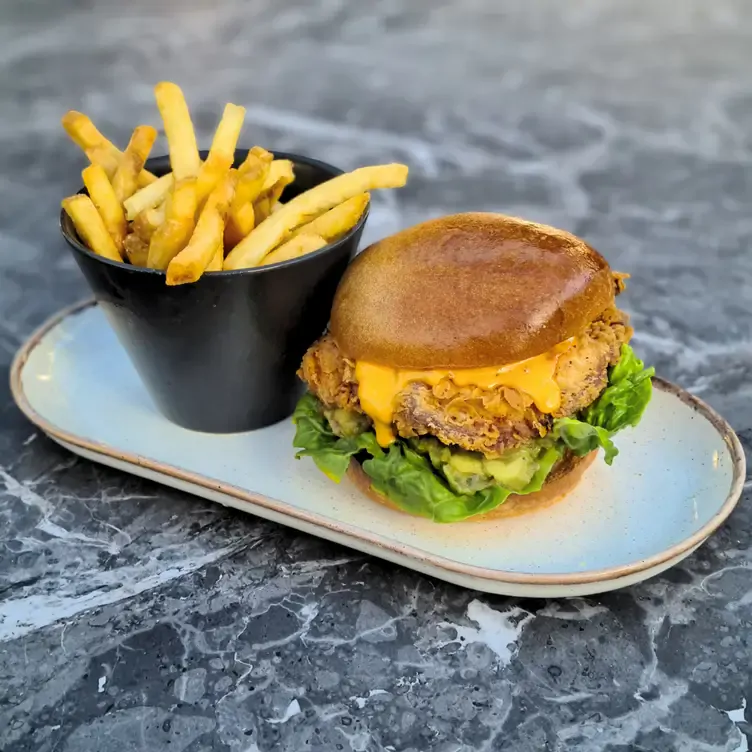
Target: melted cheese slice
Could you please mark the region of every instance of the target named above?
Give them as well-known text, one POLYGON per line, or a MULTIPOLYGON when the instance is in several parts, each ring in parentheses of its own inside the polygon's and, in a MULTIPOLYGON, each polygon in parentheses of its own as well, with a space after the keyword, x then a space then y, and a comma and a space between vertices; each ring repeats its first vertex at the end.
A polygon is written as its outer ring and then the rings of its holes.
POLYGON ((392 425, 395 398, 411 382, 421 382, 433 387, 444 379, 449 379, 458 386, 472 386, 487 390, 505 386, 515 389, 528 395, 539 410, 544 413, 551 413, 558 409, 561 403, 561 392, 553 377, 559 357, 576 343, 573 338, 562 342, 547 352, 529 359, 499 367, 489 367, 473 369, 433 370, 401 370, 361 361, 355 364, 355 375, 358 382, 358 396, 363 411, 373 420, 377 439, 381 446, 389 446, 396 438, 392 425))

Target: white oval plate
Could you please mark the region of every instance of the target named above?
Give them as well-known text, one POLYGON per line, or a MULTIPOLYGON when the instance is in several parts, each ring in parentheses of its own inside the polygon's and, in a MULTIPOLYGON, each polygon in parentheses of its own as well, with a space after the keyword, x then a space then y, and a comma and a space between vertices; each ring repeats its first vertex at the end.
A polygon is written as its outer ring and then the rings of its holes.
POLYGON ((14 400, 29 419, 53 439, 84 457, 348 546, 456 584, 488 592, 527 597, 581 596, 626 586, 658 574, 693 552, 728 517, 742 492, 746 461, 738 439, 726 422, 704 403, 675 386, 656 378, 654 397, 639 428, 618 435, 620 454, 610 469, 600 459, 589 468, 577 489, 558 504, 529 514, 490 522, 441 525, 408 516, 369 501, 346 482, 334 485, 307 460, 295 461, 292 445, 293 428, 289 420, 260 431, 231 435, 211 435, 187 431, 167 421, 156 410, 100 309, 90 301, 60 313, 40 328, 18 352, 10 372, 14 400))

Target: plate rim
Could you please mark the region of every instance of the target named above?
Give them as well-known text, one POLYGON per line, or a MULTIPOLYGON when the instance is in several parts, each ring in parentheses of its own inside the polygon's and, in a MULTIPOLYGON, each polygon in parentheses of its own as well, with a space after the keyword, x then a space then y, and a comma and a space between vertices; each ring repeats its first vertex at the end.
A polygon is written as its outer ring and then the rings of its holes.
POLYGON ((47 334, 66 319, 98 304, 93 297, 63 308, 38 326, 20 347, 13 358, 9 372, 11 394, 16 405, 29 421, 51 437, 86 450, 214 491, 218 491, 238 499, 302 521, 365 541, 378 548, 452 572, 484 580, 523 585, 580 585, 613 580, 653 568, 697 547, 718 529, 733 511, 741 497, 746 477, 746 456, 737 435, 725 419, 702 400, 675 384, 660 377, 653 377, 654 385, 678 398, 710 423, 728 447, 732 461, 732 482, 724 502, 715 514, 699 530, 670 547, 650 556, 619 566, 559 574, 549 573, 536 574, 499 570, 467 564, 374 534, 360 528, 293 507, 288 503, 177 467, 73 434, 49 421, 32 407, 23 390, 22 372, 31 354, 47 334))

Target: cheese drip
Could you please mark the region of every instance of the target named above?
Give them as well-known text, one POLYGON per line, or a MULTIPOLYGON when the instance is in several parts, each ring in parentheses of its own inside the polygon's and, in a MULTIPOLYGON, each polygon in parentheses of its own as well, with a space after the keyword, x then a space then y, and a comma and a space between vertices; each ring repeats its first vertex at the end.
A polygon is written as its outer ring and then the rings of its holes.
POLYGON ((550 414, 557 410, 561 403, 561 393, 554 376, 559 357, 576 343, 572 337, 545 353, 525 360, 499 367, 441 370, 401 370, 362 361, 355 363, 355 374, 358 384, 358 396, 362 410, 373 420, 377 441, 382 446, 388 446, 397 438, 392 426, 395 399, 411 382, 421 382, 433 387, 444 379, 449 379, 458 386, 472 386, 487 390, 506 386, 527 394, 542 413, 550 414))

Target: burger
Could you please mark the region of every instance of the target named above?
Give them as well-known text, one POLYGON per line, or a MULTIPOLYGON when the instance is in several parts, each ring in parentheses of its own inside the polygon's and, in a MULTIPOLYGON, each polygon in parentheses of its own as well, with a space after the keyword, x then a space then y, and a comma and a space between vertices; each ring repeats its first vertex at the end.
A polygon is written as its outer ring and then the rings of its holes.
POLYGON ((337 483, 347 474, 369 497, 407 513, 444 523, 514 514, 549 503, 571 491, 599 450, 609 466, 618 454, 613 435, 638 423, 651 397, 653 369, 645 369, 629 345, 633 332, 626 314, 615 305, 628 276, 612 272, 605 258, 581 239, 565 231, 513 217, 489 213, 464 213, 425 222, 371 245, 352 261, 335 294, 328 332, 308 349, 298 373, 308 388, 295 410, 295 447, 337 483))

